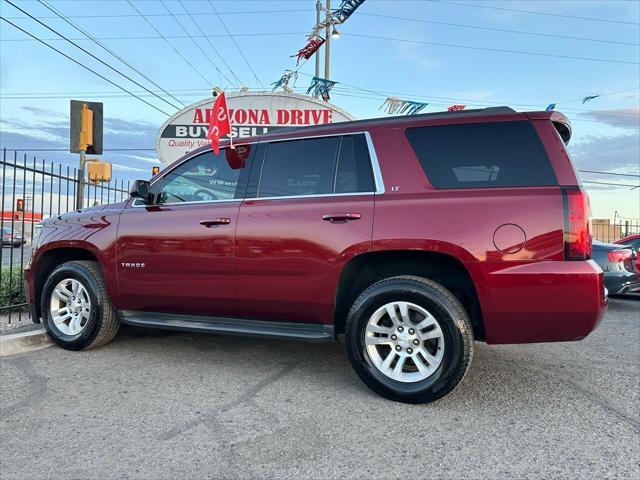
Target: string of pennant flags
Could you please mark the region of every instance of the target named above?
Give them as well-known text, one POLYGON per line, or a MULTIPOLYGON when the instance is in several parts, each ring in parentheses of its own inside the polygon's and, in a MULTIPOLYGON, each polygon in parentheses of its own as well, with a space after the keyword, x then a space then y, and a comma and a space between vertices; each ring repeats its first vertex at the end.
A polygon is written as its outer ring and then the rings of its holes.
MULTIPOLYGON (((601 96, 599 95, 590 95, 592 96, 587 96, 583 97, 582 101, 582 105, 590 101, 599 97, 601 96)), ((546 107, 546 111, 552 111, 556 108, 556 103, 551 103, 546 107)))
MULTIPOLYGON (((274 90, 281 89, 288 93, 293 93, 298 76, 298 72, 303 65, 308 60, 325 44, 326 40, 321 34, 325 28, 343 24, 366 0, 342 0, 340 6, 330 12, 326 19, 316 24, 307 37, 307 43, 290 57, 296 58, 296 70, 287 69, 279 79, 271 84, 274 90)), ((422 112, 430 103, 422 102, 390 96, 386 98, 379 108, 390 115, 413 115, 422 112)), ((306 93, 321 97, 327 102, 330 98, 330 92, 339 82, 319 77, 313 76, 306 93)), ((448 107, 447 111, 463 111, 467 106, 463 104, 453 104, 448 107)), ((601 95, 589 95, 582 98, 582 105, 599 97, 601 95)), ((551 103, 546 107, 546 111, 553 111, 557 103, 551 103)))
MULTIPOLYGON (((306 61, 310 59, 324 44, 326 40, 321 34, 322 30, 329 27, 343 24, 366 0, 343 0, 338 8, 331 11, 325 20, 320 22, 314 26, 311 32, 307 37, 307 43, 295 54, 290 56, 296 58, 296 70, 286 70, 279 80, 271 84, 274 88, 271 90, 282 89, 288 93, 292 93, 295 85, 298 75, 298 71, 306 61)), ((311 94, 322 97, 326 102, 330 97, 330 91, 338 82, 323 78, 314 76, 307 90, 307 94, 311 94)))

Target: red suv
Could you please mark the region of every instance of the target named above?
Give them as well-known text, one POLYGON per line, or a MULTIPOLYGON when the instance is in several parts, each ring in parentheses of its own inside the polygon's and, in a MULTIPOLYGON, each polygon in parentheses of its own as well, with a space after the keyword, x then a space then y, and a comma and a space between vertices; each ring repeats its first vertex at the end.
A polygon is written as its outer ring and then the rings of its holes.
POLYGON ((224 145, 218 156, 206 147, 188 154, 149 181, 136 181, 128 201, 71 212, 42 222, 25 275, 33 319, 42 321, 56 344, 75 351, 104 344, 113 338, 121 323, 137 326, 327 342, 344 333, 350 361, 366 385, 390 399, 414 403, 429 402, 448 394, 462 379, 472 359, 474 339, 493 344, 581 340, 596 327, 607 305, 602 271, 591 259, 590 207, 565 148, 571 134, 569 121, 558 112, 519 113, 502 107, 476 110, 357 121, 276 132, 242 141, 234 150, 224 145))

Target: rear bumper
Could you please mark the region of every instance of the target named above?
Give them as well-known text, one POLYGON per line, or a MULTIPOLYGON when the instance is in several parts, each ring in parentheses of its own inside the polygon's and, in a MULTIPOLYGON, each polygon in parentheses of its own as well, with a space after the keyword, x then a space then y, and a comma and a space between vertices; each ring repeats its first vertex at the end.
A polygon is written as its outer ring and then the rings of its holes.
POLYGON ((640 282, 633 282, 635 283, 630 283, 623 286, 618 291, 610 293, 612 294, 610 295, 622 295, 634 293, 640 293, 640 282))
POLYGON ((487 343, 518 343, 570 341, 583 339, 599 325, 607 306, 607 298, 602 270, 593 260, 581 262, 559 261, 548 261, 522 264, 505 269, 502 261, 499 269, 485 274, 486 284, 484 294, 478 291, 482 308, 487 343))

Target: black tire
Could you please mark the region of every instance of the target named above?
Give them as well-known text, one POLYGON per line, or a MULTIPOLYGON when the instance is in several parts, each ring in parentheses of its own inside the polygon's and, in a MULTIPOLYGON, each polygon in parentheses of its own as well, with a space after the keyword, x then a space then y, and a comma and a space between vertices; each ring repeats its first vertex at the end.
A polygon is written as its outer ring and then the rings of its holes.
POLYGON ((82 350, 96 347, 106 344, 114 338, 118 331, 120 324, 116 311, 107 294, 101 270, 97 262, 91 261, 72 261, 61 264, 48 276, 43 288, 40 303, 44 326, 51 337, 56 344, 68 350, 82 350), (91 304, 89 316, 82 331, 76 335, 66 335, 55 326, 50 311, 51 296, 56 285, 64 279, 74 279, 80 281, 87 291, 91 304))
POLYGON ((408 403, 428 403, 441 398, 453 390, 463 378, 472 360, 473 352, 473 333, 471 324, 466 311, 458 299, 448 290, 436 282, 421 277, 411 276, 400 276, 384 279, 374 284, 361 293, 354 303, 348 315, 345 328, 347 352, 353 367, 364 383, 377 393, 391 400, 408 403), (366 350, 365 343, 365 329, 372 314, 381 307, 393 301, 410 302, 428 311, 437 321, 440 327, 444 344, 444 351, 441 362, 435 371, 424 379, 410 383, 396 380, 384 374, 376 367, 366 350))

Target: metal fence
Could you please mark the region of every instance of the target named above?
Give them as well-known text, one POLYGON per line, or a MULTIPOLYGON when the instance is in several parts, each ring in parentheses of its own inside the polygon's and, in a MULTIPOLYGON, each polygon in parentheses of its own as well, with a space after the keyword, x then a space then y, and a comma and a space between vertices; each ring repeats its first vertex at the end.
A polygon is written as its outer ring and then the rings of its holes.
POLYGON ((627 236, 640 234, 640 220, 636 219, 631 219, 621 218, 616 216, 613 220, 605 219, 592 219, 592 229, 593 239, 596 240, 608 243, 612 243, 627 236))
MULTIPOLYGON (((78 170, 72 167, 41 160, 18 151, 8 151, 4 149, 2 153, 0 169, 2 176, 0 231, 2 240, 0 278, 0 326, 13 325, 29 318, 28 310, 22 282, 22 272, 24 265, 30 258, 35 225, 44 218, 65 213, 76 208, 76 196, 79 183, 78 170)), ((85 184, 82 203, 84 207, 120 201, 127 198, 130 184, 122 180, 112 180, 107 183, 95 184, 89 183, 85 184)))

